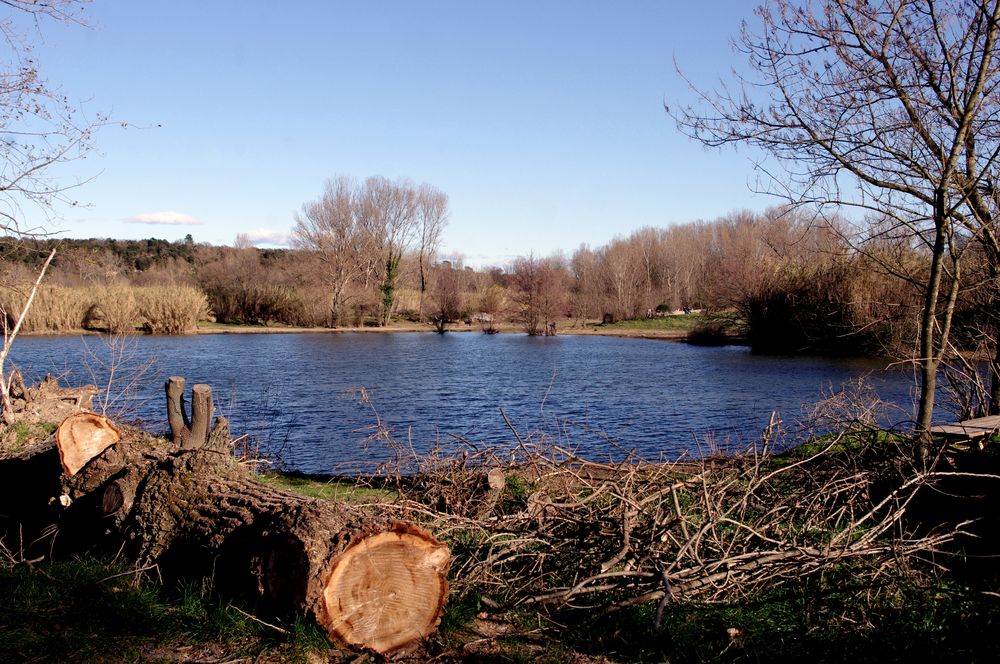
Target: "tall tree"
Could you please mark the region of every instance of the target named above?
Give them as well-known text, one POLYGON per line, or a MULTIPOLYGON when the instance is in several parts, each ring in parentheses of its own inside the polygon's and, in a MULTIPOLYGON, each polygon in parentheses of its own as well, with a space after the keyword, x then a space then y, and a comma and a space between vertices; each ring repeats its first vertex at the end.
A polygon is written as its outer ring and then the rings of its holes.
POLYGON ((359 193, 358 211, 376 252, 377 260, 375 267, 379 275, 379 289, 383 306, 379 323, 383 326, 388 324, 394 309, 403 256, 412 246, 418 234, 417 214, 418 204, 416 189, 410 181, 403 179, 392 181, 379 175, 367 178, 359 193))
POLYGON ((345 319, 345 310, 350 286, 362 275, 365 265, 364 258, 373 245, 373 236, 364 225, 361 217, 355 184, 350 178, 342 177, 327 182, 323 195, 316 201, 303 205, 302 212, 296 215, 292 237, 293 243, 296 247, 313 252, 323 267, 320 278, 330 294, 330 320, 333 327, 341 326, 345 319))
POLYGON ((947 350, 954 307, 959 289, 963 231, 981 235, 984 229, 974 210, 976 190, 993 181, 1000 152, 997 45, 1000 0, 821 0, 804 4, 787 0, 770 0, 757 8, 758 27, 744 26, 736 45, 747 57, 748 67, 733 85, 700 94, 701 102, 674 113, 680 129, 709 146, 747 143, 781 166, 780 173, 760 164, 765 189, 794 203, 853 208, 892 221, 893 232, 903 233, 924 246, 929 262, 923 293, 919 354, 921 389, 916 428, 922 441, 928 442, 938 368, 947 350))
POLYGON ((420 322, 424 322, 425 312, 425 296, 427 289, 427 269, 432 262, 440 246, 442 231, 448 220, 448 195, 429 184, 424 184, 419 187, 417 194, 417 221, 419 228, 419 234, 417 251, 419 275, 419 309, 418 314, 420 322))

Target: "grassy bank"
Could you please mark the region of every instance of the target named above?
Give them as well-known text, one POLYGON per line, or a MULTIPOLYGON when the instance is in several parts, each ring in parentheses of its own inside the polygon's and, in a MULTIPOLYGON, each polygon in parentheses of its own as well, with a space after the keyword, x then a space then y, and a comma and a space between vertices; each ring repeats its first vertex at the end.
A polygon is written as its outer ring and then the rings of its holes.
POLYGON ((642 331, 664 331, 689 332, 705 320, 703 315, 696 313, 687 314, 671 315, 653 318, 647 318, 619 321, 612 323, 597 325, 595 329, 609 331, 637 330, 642 331))

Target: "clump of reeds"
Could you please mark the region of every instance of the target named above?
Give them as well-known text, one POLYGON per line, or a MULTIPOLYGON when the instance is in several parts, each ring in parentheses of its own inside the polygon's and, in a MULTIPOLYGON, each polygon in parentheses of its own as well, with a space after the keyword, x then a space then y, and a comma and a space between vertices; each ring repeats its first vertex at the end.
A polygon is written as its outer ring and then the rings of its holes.
MULTIPOLYGON (((80 291, 88 289, 72 289, 49 285, 41 285, 38 290, 29 312, 21 328, 23 332, 56 332, 82 329, 90 304, 89 298, 81 297, 80 291)), ((10 326, 19 317, 30 292, 30 285, 24 284, 0 288, 0 304, 10 326)))
POLYGON ((160 286, 134 289, 139 312, 145 331, 155 334, 187 334, 195 331, 199 320, 206 319, 210 314, 206 297, 199 289, 187 286, 160 286))
MULTIPOLYGON (((158 334, 185 334, 195 331, 198 321, 208 318, 210 314, 206 298, 200 290, 187 286, 160 286, 138 287, 124 285, 77 287, 43 285, 39 289, 21 329, 26 332, 71 332, 83 329, 102 329, 114 334, 130 333, 139 328, 158 334)), ((0 288, 0 306, 11 324, 20 314, 31 288, 25 285, 0 288)))
POLYGON ((91 314, 88 326, 98 326, 104 328, 111 334, 130 334, 141 324, 140 314, 134 288, 127 286, 117 285, 100 288, 87 289, 97 291, 98 300, 91 309, 91 314))

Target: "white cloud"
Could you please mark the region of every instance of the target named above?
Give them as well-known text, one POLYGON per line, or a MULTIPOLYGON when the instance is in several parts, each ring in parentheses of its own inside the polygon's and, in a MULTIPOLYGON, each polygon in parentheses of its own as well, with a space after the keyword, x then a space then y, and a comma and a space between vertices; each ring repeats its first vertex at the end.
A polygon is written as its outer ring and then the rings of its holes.
POLYGON ((130 223, 154 225, 177 225, 181 226, 190 225, 201 225, 202 222, 189 215, 173 211, 161 211, 136 214, 124 220, 126 223, 130 223))
POLYGON ((266 245, 286 247, 290 246, 291 239, 289 234, 262 228, 241 232, 239 237, 245 237, 248 243, 255 246, 266 245))

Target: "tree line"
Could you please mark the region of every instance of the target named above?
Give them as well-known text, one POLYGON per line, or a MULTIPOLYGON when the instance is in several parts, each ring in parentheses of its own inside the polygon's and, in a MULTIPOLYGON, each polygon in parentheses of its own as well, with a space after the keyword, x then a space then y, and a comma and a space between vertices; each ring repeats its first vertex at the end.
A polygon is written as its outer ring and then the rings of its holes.
MULTIPOLYGON (((545 334, 558 327, 650 317, 696 309, 732 325, 761 350, 896 353, 913 343, 922 300, 913 285, 927 268, 926 252, 919 246, 854 236, 847 222, 822 223, 794 208, 776 207, 762 212, 738 211, 714 220, 639 230, 598 247, 580 246, 570 254, 519 257, 507 265, 476 269, 437 257, 440 230, 447 217, 447 198, 435 188, 376 178, 358 184, 346 179, 332 180, 318 200, 306 204, 296 221, 294 249, 259 249, 240 239, 233 247, 159 240, 136 241, 25 239, 3 243, 5 284, 27 284, 36 263, 54 244, 62 244, 46 280, 51 288, 101 288, 105 297, 123 298, 124 288, 189 287, 204 293, 206 308, 219 323, 321 327, 384 325, 399 319, 423 323, 469 321, 491 332, 501 325, 515 325, 530 334, 545 334), (885 261, 897 266, 893 273, 881 267, 885 261)), ((959 319, 969 344, 978 337, 970 330, 986 323, 982 288, 962 290, 959 319)))

